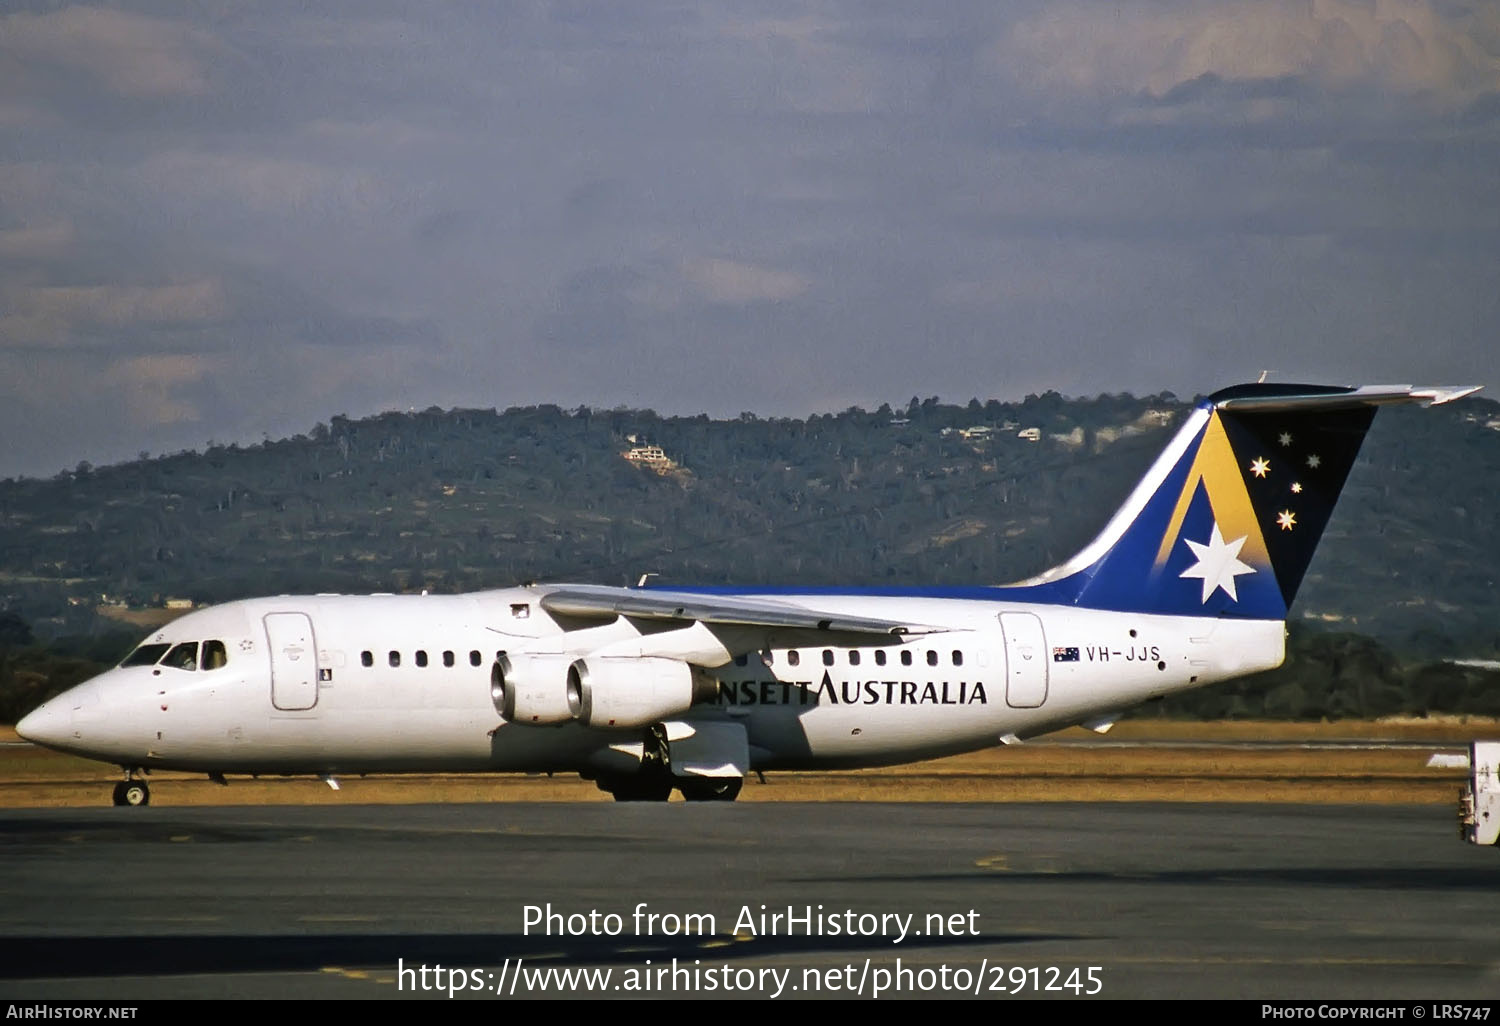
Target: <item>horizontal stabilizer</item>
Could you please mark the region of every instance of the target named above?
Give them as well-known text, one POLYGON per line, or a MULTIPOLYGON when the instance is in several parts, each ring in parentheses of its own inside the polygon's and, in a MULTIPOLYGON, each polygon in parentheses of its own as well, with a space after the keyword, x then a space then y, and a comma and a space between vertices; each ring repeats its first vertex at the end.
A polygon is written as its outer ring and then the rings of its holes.
POLYGON ((1342 387, 1256 384, 1231 387, 1214 394, 1208 401, 1218 408, 1239 411, 1282 411, 1315 409, 1323 411, 1360 407, 1416 403, 1428 406, 1449 403, 1478 391, 1484 386, 1437 386, 1381 385, 1342 387))

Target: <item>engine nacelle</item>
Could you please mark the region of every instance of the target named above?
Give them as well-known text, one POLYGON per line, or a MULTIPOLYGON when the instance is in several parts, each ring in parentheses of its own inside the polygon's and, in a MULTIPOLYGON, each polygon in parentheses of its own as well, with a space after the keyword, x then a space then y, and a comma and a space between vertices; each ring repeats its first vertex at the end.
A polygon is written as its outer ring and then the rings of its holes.
POLYGON ((584 725, 594 727, 634 727, 647 725, 685 711, 696 702, 714 698, 715 684, 711 679, 695 674, 692 667, 681 660, 659 657, 591 657, 573 662, 567 673, 567 688, 574 718, 584 725))
POLYGON ((558 655, 536 655, 502 653, 493 664, 491 675, 491 696, 495 709, 509 723, 531 725, 553 725, 567 722, 573 718, 572 707, 575 701, 569 696, 570 674, 567 657, 558 655))

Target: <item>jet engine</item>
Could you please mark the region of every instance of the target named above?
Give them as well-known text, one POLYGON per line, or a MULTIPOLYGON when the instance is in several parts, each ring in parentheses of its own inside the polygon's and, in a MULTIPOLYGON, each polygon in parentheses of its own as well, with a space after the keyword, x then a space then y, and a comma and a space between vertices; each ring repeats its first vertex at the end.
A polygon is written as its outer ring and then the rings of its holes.
POLYGON ((591 657, 574 661, 567 673, 567 691, 573 718, 589 727, 634 727, 646 725, 683 712, 697 702, 711 700, 716 694, 716 683, 681 660, 661 657, 591 657))
POLYGON ((501 653, 493 664, 491 674, 491 696, 495 709, 509 723, 532 725, 553 725, 567 722, 573 718, 569 691, 571 674, 566 656, 556 655, 537 655, 501 653))

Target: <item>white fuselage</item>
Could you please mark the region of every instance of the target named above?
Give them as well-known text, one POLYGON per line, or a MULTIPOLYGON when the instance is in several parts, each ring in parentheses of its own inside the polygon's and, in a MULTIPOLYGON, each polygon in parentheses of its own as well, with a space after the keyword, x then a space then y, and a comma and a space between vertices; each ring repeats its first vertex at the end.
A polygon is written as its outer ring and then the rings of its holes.
POLYGON ((540 606, 544 588, 527 587, 456 596, 290 596, 234 602, 185 615, 147 640, 168 644, 220 642, 228 657, 217 669, 146 665, 118 667, 50 701, 27 722, 45 744, 127 767, 188 769, 216 773, 331 773, 429 771, 630 772, 639 760, 638 730, 506 723, 491 702, 491 668, 500 652, 582 657, 604 653, 685 658, 714 676, 713 696, 672 718, 688 725, 728 721, 745 726, 751 769, 856 767, 890 764, 973 750, 1090 721, 1105 721, 1147 699, 1280 665, 1285 650, 1282 621, 1148 615, 962 599, 818 594, 815 606, 861 616, 899 618, 946 628, 935 633, 887 638, 792 629, 754 628, 713 630, 701 624, 650 626, 626 617, 586 624, 560 622, 540 606))

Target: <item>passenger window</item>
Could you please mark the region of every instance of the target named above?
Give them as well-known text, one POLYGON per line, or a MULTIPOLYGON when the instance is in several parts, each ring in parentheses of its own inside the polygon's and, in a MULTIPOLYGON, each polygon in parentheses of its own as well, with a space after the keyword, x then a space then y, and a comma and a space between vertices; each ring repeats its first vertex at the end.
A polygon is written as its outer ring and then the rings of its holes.
POLYGON ((860 665, 861 659, 860 651, 850 651, 848 655, 850 666, 856 666, 860 665))
POLYGON ((415 654, 415 661, 417 666, 423 668, 427 667, 428 663, 428 657, 425 650, 417 650, 415 654))
POLYGON ((767 667, 774 665, 774 652, 771 650, 766 650, 762 652, 762 660, 767 667))
POLYGON ((748 662, 748 654, 744 653, 734 656, 734 663, 736 666, 743 667, 747 666, 748 662))
POLYGON ((952 653, 952 659, 953 665, 957 667, 963 665, 963 657, 962 652, 958 650, 954 650, 952 653))
POLYGON ((938 665, 938 653, 934 650, 929 650, 926 654, 926 661, 929 666, 934 666, 938 665))
POLYGON ((401 666, 401 657, 399 651, 391 650, 388 656, 389 665, 394 668, 401 666))
POLYGON ((477 650, 472 650, 469 654, 469 661, 471 666, 477 667, 481 665, 482 660, 481 653, 477 650))
POLYGON ((208 640, 203 643, 201 654, 201 668, 205 670, 213 670, 221 668, 227 664, 227 651, 223 642, 219 640, 208 640))
POLYGON ((162 662, 163 665, 178 669, 192 671, 197 669, 198 657, 198 642, 180 643, 170 650, 162 662))
POLYGON ((909 650, 904 650, 900 652, 902 666, 911 666, 913 662, 912 652, 909 650))
POLYGON ((361 653, 361 664, 365 667, 373 667, 373 652, 366 650, 361 653))
POLYGON ((446 667, 453 667, 455 664, 455 656, 452 650, 445 650, 443 653, 443 665, 446 667))
POLYGON ((834 663, 834 658, 831 650, 825 649, 822 654, 822 661, 824 666, 832 666, 834 663))
POLYGON ((787 661, 790 666, 798 666, 800 663, 800 652, 797 650, 790 650, 787 654, 787 661))
POLYGON ((887 661, 887 653, 883 650, 877 650, 874 654, 875 663, 880 666, 885 666, 887 661))

